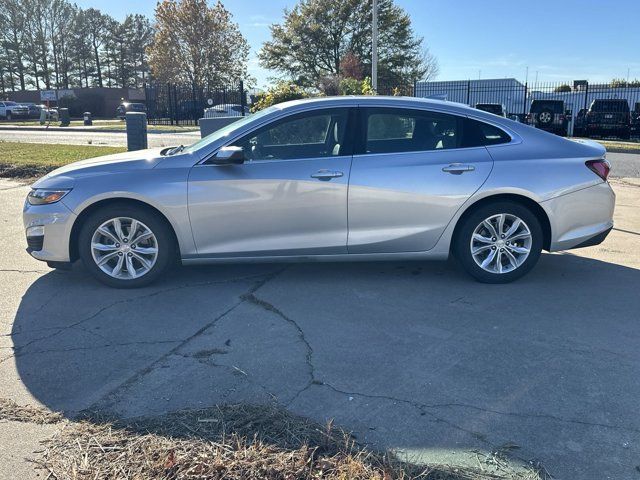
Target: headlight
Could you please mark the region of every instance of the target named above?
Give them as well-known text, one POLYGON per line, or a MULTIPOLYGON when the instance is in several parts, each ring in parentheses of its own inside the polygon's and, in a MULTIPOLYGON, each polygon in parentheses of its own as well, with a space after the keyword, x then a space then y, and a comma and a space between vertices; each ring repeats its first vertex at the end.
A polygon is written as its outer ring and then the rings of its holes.
POLYGON ((28 202, 32 205, 39 205, 55 203, 61 199, 70 191, 69 189, 61 190, 38 189, 34 189, 30 191, 27 197, 28 202))

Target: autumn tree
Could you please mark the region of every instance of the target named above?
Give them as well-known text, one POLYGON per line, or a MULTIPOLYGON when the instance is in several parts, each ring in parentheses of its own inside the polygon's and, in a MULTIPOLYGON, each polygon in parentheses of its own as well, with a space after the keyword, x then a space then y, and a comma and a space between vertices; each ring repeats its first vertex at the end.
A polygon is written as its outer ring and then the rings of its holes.
POLYGON ((166 82, 183 82, 201 86, 226 83, 238 80, 246 76, 246 68, 249 51, 248 44, 240 32, 237 24, 233 23, 231 15, 219 1, 210 8, 205 0, 161 0, 155 9, 156 30, 153 42, 147 49, 152 73, 156 79, 166 82))
MULTIPOLYGON (((277 71, 283 76, 305 86, 317 87, 319 80, 335 75, 342 75, 342 67, 354 65, 353 59, 343 62, 352 55, 361 63, 365 76, 371 72, 371 52, 372 0, 301 0, 290 10, 285 10, 283 23, 271 25, 271 40, 265 43, 259 54, 259 60, 263 67, 277 71)), ((416 80, 425 80, 435 77, 438 71, 437 61, 423 44, 423 39, 415 35, 409 15, 392 0, 379 0, 378 11, 379 46, 378 51, 379 60, 378 71, 379 84, 391 87, 404 87, 412 84, 416 80)))

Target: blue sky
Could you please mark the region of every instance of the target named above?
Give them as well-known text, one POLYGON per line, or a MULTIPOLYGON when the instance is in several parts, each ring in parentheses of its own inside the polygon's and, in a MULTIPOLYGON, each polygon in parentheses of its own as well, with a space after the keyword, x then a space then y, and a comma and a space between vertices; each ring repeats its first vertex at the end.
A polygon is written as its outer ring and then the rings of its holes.
MULTIPOLYGON (((410 14, 416 34, 424 37, 425 44, 438 59, 440 66, 439 80, 513 77, 524 80, 528 69, 528 81, 554 82, 587 79, 594 81, 606 81, 612 78, 640 78, 640 0, 538 0, 534 2, 522 0, 395 0, 410 14)), ((264 41, 269 39, 269 24, 281 21, 284 8, 295 5, 295 0, 223 0, 224 5, 231 11, 243 34, 251 44, 250 74, 256 78, 259 86, 264 87, 273 73, 259 67, 256 54, 264 41)), ((108 2, 95 0, 75 0, 80 7, 96 7, 120 20, 129 13, 141 13, 153 18, 156 0, 112 0, 108 2)))

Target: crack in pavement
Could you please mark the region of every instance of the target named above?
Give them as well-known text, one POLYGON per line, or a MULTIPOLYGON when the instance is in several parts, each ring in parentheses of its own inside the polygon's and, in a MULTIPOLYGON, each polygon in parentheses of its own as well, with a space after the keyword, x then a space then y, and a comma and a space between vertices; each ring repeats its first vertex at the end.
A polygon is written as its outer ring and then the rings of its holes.
POLYGON ((255 284, 245 293, 240 295, 239 300, 229 308, 199 329, 195 333, 183 340, 176 346, 156 359, 148 365, 133 373, 130 377, 107 393, 88 407, 79 412, 81 414, 85 412, 91 412, 99 410, 107 410, 113 407, 117 402, 117 396, 119 392, 126 389, 137 382, 156 368, 156 366, 172 355, 178 354, 179 350, 190 342, 204 333, 240 306, 246 302, 245 296, 250 295, 285 271, 289 266, 285 266, 284 268, 266 275, 262 274, 265 278, 255 284), (97 408, 100 403, 104 403, 101 409, 97 408))
POLYGON ((226 280, 217 280, 184 284, 159 290, 146 294, 119 300, 113 302, 100 308, 90 315, 69 325, 44 327, 34 330, 20 330, 19 334, 24 334, 28 332, 34 332, 50 330, 57 330, 48 335, 31 340, 24 344, 15 346, 15 349, 22 349, 38 341, 50 339, 58 335, 67 330, 72 329, 97 317, 106 311, 116 306, 141 300, 176 291, 187 288, 199 287, 220 284, 235 283, 262 277, 270 275, 262 273, 233 278, 226 280))

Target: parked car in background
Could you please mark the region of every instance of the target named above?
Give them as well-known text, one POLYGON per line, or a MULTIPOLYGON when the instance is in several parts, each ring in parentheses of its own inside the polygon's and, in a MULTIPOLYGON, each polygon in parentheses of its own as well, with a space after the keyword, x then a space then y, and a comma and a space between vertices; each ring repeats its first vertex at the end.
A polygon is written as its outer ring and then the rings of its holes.
POLYGON ((573 136, 578 137, 583 137, 587 136, 586 121, 586 116, 588 109, 584 108, 579 110, 576 116, 575 121, 573 132, 573 136))
POLYGON ((39 118, 42 106, 36 104, 32 102, 22 102, 19 104, 28 108, 28 118, 39 118))
POLYGON ((477 103, 475 108, 480 110, 500 116, 507 118, 508 116, 505 106, 503 104, 493 103, 477 103))
POLYGON ((504 283, 517 279, 535 267, 542 250, 557 251, 600 244, 612 228, 615 196, 607 180, 609 169, 603 146, 590 140, 572 141, 457 103, 404 97, 319 97, 282 103, 242 118, 186 147, 182 146, 128 152, 74 163, 53 171, 33 185, 22 212, 29 254, 56 267, 63 267, 80 258, 93 276, 110 286, 128 288, 144 286, 161 276, 178 258, 185 264, 249 262, 400 260, 446 259, 453 254, 470 275, 483 282, 504 283))
POLYGON ((250 112, 248 107, 243 107, 238 104, 219 104, 204 110, 204 118, 226 117, 235 116, 242 116, 244 111, 244 115, 248 115, 250 112))
POLYGON ((21 119, 25 119, 29 117, 29 109, 27 106, 11 101, 0 101, 0 118, 6 120, 21 119))
POLYGON ((634 109, 631 113, 630 134, 636 136, 640 135, 640 102, 636 102, 634 109))
POLYGON ((568 125, 570 116, 568 111, 565 110, 565 103, 561 100, 537 100, 532 101, 530 112, 525 119, 526 123, 540 129, 562 136, 567 136, 568 132, 568 125))
POLYGON ((595 99, 591 104, 586 116, 586 127, 589 136, 595 135, 600 136, 616 136, 625 139, 630 139, 631 123, 631 117, 629 105, 627 99, 595 99))
POLYGON ((146 108, 145 104, 141 103, 123 102, 116 109, 116 117, 122 120, 124 120, 127 112, 146 112, 146 108))

